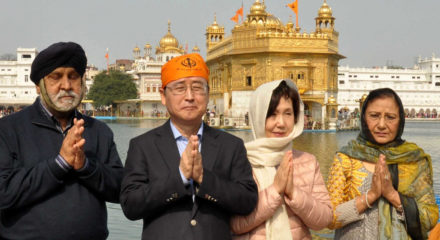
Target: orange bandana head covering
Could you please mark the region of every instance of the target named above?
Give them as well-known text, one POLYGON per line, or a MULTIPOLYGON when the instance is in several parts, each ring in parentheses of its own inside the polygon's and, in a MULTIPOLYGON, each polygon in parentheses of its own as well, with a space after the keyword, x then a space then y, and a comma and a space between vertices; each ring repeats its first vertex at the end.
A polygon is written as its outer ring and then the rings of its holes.
POLYGON ((209 75, 209 71, 207 66, 203 59, 199 54, 195 53, 191 53, 177 57, 175 57, 170 60, 162 66, 161 73, 162 87, 164 87, 169 83, 176 80, 187 77, 200 77, 204 78, 208 83, 209 75))

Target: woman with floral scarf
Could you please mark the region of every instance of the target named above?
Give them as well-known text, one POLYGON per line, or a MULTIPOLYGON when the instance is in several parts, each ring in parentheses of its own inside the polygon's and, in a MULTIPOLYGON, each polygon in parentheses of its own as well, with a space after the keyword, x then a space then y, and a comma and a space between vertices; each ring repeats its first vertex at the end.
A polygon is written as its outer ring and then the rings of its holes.
POLYGON ((371 91, 363 104, 361 114, 361 131, 357 139, 351 141, 336 153, 329 175, 328 188, 333 207, 334 215, 333 223, 329 227, 336 229, 334 239, 427 239, 428 231, 435 226, 438 218, 438 209, 433 191, 433 175, 431 157, 415 144, 401 139, 403 133, 405 122, 403 106, 399 97, 394 91, 388 88, 383 88, 371 91))

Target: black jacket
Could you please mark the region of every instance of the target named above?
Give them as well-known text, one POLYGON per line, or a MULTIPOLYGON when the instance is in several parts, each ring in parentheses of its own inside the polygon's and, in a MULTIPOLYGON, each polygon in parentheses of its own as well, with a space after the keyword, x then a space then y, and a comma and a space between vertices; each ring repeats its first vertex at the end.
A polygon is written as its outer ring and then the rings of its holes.
POLYGON ((129 146, 122 185, 121 200, 121 206, 126 216, 130 219, 143 219, 143 228, 142 239, 166 240, 171 239, 200 240, 205 239, 216 240, 214 239, 225 240, 231 239, 229 224, 230 216, 234 214, 249 214, 255 208, 258 198, 257 186, 253 180, 251 166, 247 159, 245 147, 242 140, 227 133, 205 126, 203 132, 201 149, 203 169, 203 180, 195 196, 195 203, 193 202, 191 188, 184 185, 179 172, 180 155, 168 120, 164 125, 131 140, 129 146))
POLYGON ((46 116, 37 98, 34 104, 17 113, 0 119, 0 239, 104 239, 108 236, 106 202, 118 202, 122 172, 122 165, 113 140, 113 133, 104 123, 78 113, 77 117, 85 119, 85 130, 83 134, 86 141, 84 149, 89 165, 80 173, 73 170, 66 172, 55 162, 63 141, 63 134, 55 128, 53 121, 46 116))

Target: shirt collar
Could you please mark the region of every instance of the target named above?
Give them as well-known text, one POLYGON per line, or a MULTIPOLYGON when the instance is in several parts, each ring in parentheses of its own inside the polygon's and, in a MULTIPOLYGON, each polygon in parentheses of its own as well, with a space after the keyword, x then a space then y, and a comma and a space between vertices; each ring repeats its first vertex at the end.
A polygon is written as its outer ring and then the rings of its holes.
POLYGON ((38 97, 39 99, 39 103, 42 109, 43 109, 43 113, 50 119, 52 119, 53 115, 46 107, 43 103, 42 101, 44 100, 40 97, 38 97))
MULTIPOLYGON (((170 119, 170 124, 173 135, 176 140, 182 137, 184 137, 178 130, 175 126, 171 120, 170 119)), ((202 120, 202 123, 197 133, 198 138, 199 136, 199 141, 201 141, 203 134, 203 130, 204 124, 202 120)))

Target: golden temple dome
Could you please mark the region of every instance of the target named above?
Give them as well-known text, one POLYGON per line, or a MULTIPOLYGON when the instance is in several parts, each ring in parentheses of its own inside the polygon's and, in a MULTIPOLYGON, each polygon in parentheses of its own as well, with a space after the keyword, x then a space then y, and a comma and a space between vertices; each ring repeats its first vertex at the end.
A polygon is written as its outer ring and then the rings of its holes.
POLYGON ((250 13, 254 15, 263 14, 267 13, 265 11, 265 7, 264 3, 260 3, 259 0, 256 0, 252 6, 250 10, 250 13))
POLYGON ((336 98, 332 95, 331 95, 328 100, 328 104, 329 103, 333 104, 336 103, 336 98))
POLYGON ((192 50, 192 52, 200 52, 200 50, 198 46, 196 45, 195 45, 192 50))
POLYGON ((152 46, 148 43, 144 45, 145 50, 146 49, 150 49, 151 47, 152 46))
POLYGON ((209 25, 210 29, 214 30, 215 29, 219 29, 219 26, 216 20, 216 14, 214 14, 214 21, 210 26, 209 25))
POLYGON ((326 1, 324 0, 324 2, 320 9, 319 8, 318 15, 320 17, 332 17, 332 12, 331 8, 327 5, 326 1))
POLYGON ((166 35, 160 40, 159 44, 161 48, 165 48, 170 47, 177 48, 179 47, 179 43, 177 39, 171 34, 170 25, 171 24, 169 20, 168 22, 168 31, 166 35))
POLYGON ((267 18, 266 19, 266 27, 280 27, 280 28, 284 26, 280 19, 279 18, 272 15, 273 14, 268 14, 267 18))
POLYGON ((363 102, 366 100, 367 96, 367 94, 363 94, 360 100, 363 102))
POLYGON ((140 50, 140 49, 137 45, 133 50, 133 52, 139 52, 140 50))

